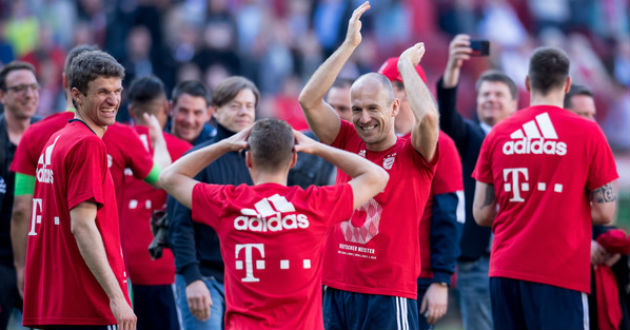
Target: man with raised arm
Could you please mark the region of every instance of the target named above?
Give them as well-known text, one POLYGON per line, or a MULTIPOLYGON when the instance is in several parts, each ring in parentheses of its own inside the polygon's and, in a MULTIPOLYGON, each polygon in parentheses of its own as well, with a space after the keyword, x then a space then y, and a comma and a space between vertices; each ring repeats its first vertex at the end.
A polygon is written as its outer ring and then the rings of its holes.
MULTIPOLYGON (((328 239, 323 282, 328 286, 324 299, 325 324, 328 329, 361 329, 372 328, 397 329, 418 327, 417 290, 416 281, 420 271, 420 260, 418 226, 429 194, 431 182, 437 161, 438 117, 436 106, 427 88, 415 70, 425 52, 423 43, 416 44, 401 54, 398 65, 415 119, 410 138, 397 138, 394 129, 394 121, 399 109, 399 101, 394 96, 391 84, 385 76, 377 73, 369 73, 358 78, 351 87, 352 123, 340 120, 336 112, 323 99, 343 66, 361 41, 361 15, 371 6, 366 2, 355 10, 349 22, 346 38, 340 47, 318 68, 301 93, 299 100, 311 128, 322 142, 358 154, 383 167, 390 174, 390 181, 385 190, 357 209, 350 218, 334 227, 328 239)), ((349 181, 348 175, 339 172, 337 182, 349 181)))
POLYGON ((30 327, 62 328, 69 326, 84 326, 93 329, 106 329, 114 325, 123 330, 135 329, 136 318, 131 308, 127 292, 127 282, 121 250, 118 216, 112 176, 108 168, 107 150, 102 139, 108 127, 114 124, 121 97, 124 68, 110 55, 100 51, 89 51, 75 57, 67 74, 73 102, 76 109, 75 118, 62 129, 51 136, 39 157, 33 201, 33 208, 27 247, 25 274, 23 324, 30 327))
POLYGON ((239 133, 186 155, 164 171, 160 181, 170 195, 192 210, 192 220, 213 226, 220 239, 221 253, 225 262, 226 309, 225 329, 323 329, 321 298, 322 251, 331 226, 350 217, 353 211, 385 188, 389 176, 383 169, 356 155, 321 144, 292 129, 286 122, 275 119, 263 119, 239 133), (296 163, 297 151, 318 155, 346 172, 351 181, 337 185, 321 187, 311 186, 305 190, 297 186, 286 187, 289 169, 296 163), (193 179, 197 173, 227 152, 245 150, 246 163, 255 186, 206 184, 193 179))
POLYGON ((556 48, 538 48, 530 59, 526 86, 530 93, 530 107, 520 110, 494 128, 484 140, 473 176, 477 180, 473 208, 473 214, 478 224, 492 227, 494 233, 489 270, 493 320, 496 329, 581 329, 588 328, 588 307, 586 294, 590 292, 590 269, 591 225, 612 223, 616 205, 616 194, 612 186, 618 177, 614 158, 603 133, 597 124, 586 120, 562 108, 564 96, 570 89, 569 59, 565 52, 556 48))

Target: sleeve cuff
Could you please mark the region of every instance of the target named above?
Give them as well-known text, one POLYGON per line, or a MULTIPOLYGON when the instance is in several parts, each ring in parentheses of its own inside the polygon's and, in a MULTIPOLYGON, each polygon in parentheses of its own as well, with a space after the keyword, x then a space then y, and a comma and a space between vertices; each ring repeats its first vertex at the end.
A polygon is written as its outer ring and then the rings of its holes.
POLYGON ((200 272, 199 265, 196 263, 192 263, 182 268, 179 272, 184 278, 187 286, 188 285, 197 280, 203 279, 202 278, 202 276, 200 272))
POLYGON ((433 276, 432 283, 447 283, 450 287, 451 279, 451 275, 453 275, 446 272, 437 271, 433 270, 433 276))

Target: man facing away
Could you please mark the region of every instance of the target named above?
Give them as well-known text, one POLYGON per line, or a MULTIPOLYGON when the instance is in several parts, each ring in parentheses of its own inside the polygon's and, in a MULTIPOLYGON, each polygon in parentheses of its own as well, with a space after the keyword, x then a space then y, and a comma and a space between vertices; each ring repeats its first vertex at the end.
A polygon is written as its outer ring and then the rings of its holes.
POLYGON ((127 292, 127 282, 121 251, 118 217, 113 181, 108 166, 107 151, 102 139, 108 126, 114 124, 121 97, 124 68, 109 55, 100 51, 90 51, 80 55, 72 61, 68 79, 76 111, 75 118, 60 131, 52 135, 39 158, 37 168, 37 178, 33 200, 33 215, 28 240, 25 271, 24 306, 24 325, 33 327, 61 328, 69 325, 84 326, 95 330, 118 324, 118 329, 135 329, 136 318, 131 308, 127 292))
POLYGON ((489 228, 479 226, 474 220, 472 210, 475 182, 471 175, 475 166, 483 140, 493 127, 514 113, 517 108, 517 88, 511 78, 499 71, 491 70, 484 72, 478 79, 475 86, 476 96, 476 113, 479 121, 464 119, 457 109, 457 88, 462 66, 471 57, 470 36, 461 34, 454 37, 449 46, 449 57, 443 76, 438 82, 436 87, 441 129, 454 140, 462 160, 465 207, 465 221, 460 242, 460 254, 458 261, 457 288, 459 292, 463 324, 465 329, 493 329, 488 274, 491 233, 489 228))
POLYGON ((590 260, 591 224, 610 224, 615 213, 616 197, 613 185, 618 176, 613 156, 602 131, 596 123, 584 119, 562 108, 564 96, 570 89, 569 58, 562 50, 554 48, 539 48, 531 55, 526 85, 530 93, 530 107, 517 112, 494 128, 484 141, 473 176, 477 181, 473 209, 475 220, 481 225, 492 226, 494 234, 489 270, 494 326, 498 329, 547 329, 551 328, 578 329, 588 328, 588 309, 586 293, 590 292, 590 260))
MULTIPOLYGON (((381 166, 388 171, 391 179, 385 190, 357 209, 349 219, 335 226, 328 239, 323 283, 328 286, 324 299, 324 318, 327 329, 402 328, 418 328, 416 280, 420 272, 420 260, 418 226, 428 195, 437 160, 438 116, 437 110, 428 90, 414 69, 424 54, 424 44, 418 43, 401 54, 398 65, 415 119, 410 138, 397 138, 394 129, 394 121, 399 109, 399 100, 395 99, 390 81, 382 74, 370 73, 358 78, 351 87, 352 123, 340 120, 336 112, 323 99, 341 69, 361 40, 361 15, 370 7, 368 1, 355 10, 350 20, 345 41, 317 70, 302 91, 299 100, 311 128, 323 143, 356 153, 381 166)), ((350 180, 346 174, 338 172, 337 182, 342 183, 350 180)))
POLYGON ((193 220, 213 226, 219 236, 226 269, 226 304, 225 329, 323 329, 321 306, 321 278, 325 238, 332 225, 350 217, 352 211, 384 189, 389 176, 383 169, 356 155, 321 144, 292 129, 287 123, 276 119, 262 119, 251 128, 186 155, 166 170, 160 180, 168 192, 186 206, 192 209, 193 220), (333 186, 319 187, 311 186, 305 190, 297 186, 286 187, 288 172, 297 160, 297 151, 315 154, 336 165, 352 178, 349 182, 333 186), (255 185, 221 185, 200 183, 191 177, 225 153, 246 149, 246 163, 255 185))

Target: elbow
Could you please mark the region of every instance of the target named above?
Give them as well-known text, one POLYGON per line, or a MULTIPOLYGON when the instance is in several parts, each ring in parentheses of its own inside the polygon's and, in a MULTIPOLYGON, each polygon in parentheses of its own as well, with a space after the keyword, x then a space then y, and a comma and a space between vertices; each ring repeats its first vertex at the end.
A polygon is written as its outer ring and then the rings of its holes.
POLYGON ((31 208, 30 201, 32 198, 30 194, 27 200, 24 196, 16 196, 15 199, 12 212, 12 221, 22 222, 27 221, 30 217, 31 208))
POLYGON ((425 128, 429 128, 433 130, 438 131, 439 129, 439 115, 437 111, 438 110, 434 108, 426 113, 423 119, 423 125, 425 128))
POLYGON ((492 223, 494 216, 477 208, 473 208, 473 217, 477 225, 487 227, 492 225, 492 223))
POLYGON ((306 111, 315 107, 317 102, 318 101, 312 98, 312 97, 308 95, 308 91, 302 90, 298 98, 298 102, 303 110, 304 111, 306 111))
POLYGON ((615 208, 613 207, 607 207, 609 208, 601 209, 592 209, 591 213, 592 223, 595 225, 609 225, 613 224, 615 216, 615 208))
POLYGON ((159 187, 163 189, 168 193, 170 189, 172 182, 172 174, 169 167, 168 167, 161 171, 157 184, 159 187))
POLYGON ((375 185, 378 189, 379 192, 383 192, 385 189, 389 180, 389 174, 383 169, 379 167, 379 171, 376 176, 375 185))

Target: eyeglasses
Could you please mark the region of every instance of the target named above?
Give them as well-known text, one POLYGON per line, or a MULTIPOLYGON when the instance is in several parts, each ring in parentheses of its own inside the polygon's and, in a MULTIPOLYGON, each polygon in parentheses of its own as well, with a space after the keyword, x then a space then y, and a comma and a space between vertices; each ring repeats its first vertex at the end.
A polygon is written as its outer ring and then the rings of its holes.
POLYGON ((28 90, 35 92, 39 91, 40 87, 39 84, 34 83, 36 84, 24 84, 13 86, 8 86, 7 85, 6 90, 12 91, 16 93, 23 93, 27 91, 28 90))

